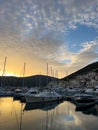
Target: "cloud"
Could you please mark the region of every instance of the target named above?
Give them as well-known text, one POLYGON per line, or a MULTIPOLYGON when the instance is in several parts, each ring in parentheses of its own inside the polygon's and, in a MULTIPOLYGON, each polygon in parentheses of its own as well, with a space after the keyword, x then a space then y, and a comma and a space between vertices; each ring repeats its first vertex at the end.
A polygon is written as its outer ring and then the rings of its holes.
POLYGON ((98 20, 98 9, 97 11, 98 5, 98 0, 93 0, 95 1, 89 0, 66 0, 67 1, 61 0, 62 1, 56 0, 58 1, 52 0, 48 1, 44 0, 37 0, 39 1, 34 0, 30 0, 28 1, 24 0, 18 1, 20 0, 12 0, 10 4, 8 0, 5 0, 5 1, 1 3, 0 11, 1 13, 0 18, 1 16, 2 25, 4 21, 4 23, 8 23, 10 24, 18 30, 18 32, 22 33, 28 30, 30 31, 31 29, 46 29, 60 31, 65 31, 69 29, 73 29, 77 27, 77 24, 81 24, 89 26, 94 26, 92 27, 98 28, 98 24, 97 26, 98 20), (30 27, 30 28, 28 28, 28 24, 30 27), (31 27, 32 26, 32 28, 31 27))
POLYGON ((97 50, 98 46, 98 42, 97 41, 93 41, 88 43, 84 43, 81 45, 82 49, 76 53, 70 52, 67 44, 66 41, 62 40, 62 34, 67 35, 68 31, 76 29, 79 25, 83 25, 97 29, 98 29, 98 0, 20 0, 0 0, 0 47, 1 51, 0 52, 0 56, 4 56, 8 55, 10 57, 17 54, 17 59, 22 59, 26 60, 26 57, 34 60, 35 57, 39 60, 47 61, 56 65, 60 65, 62 69, 62 66, 67 69, 70 69, 70 73, 88 63, 91 61, 95 60, 98 56, 97 50), (65 61, 69 61, 66 64, 65 66, 65 61), (6 52, 4 53, 5 48, 6 52))
POLYGON ((3 1, 5 2, 2 1, 0 5, 0 27, 3 31, 4 29, 7 31, 11 30, 18 33, 19 36, 20 34, 20 38, 27 37, 29 36, 27 35, 33 35, 34 31, 37 30, 40 32, 40 36, 43 31, 43 30, 48 31, 65 32, 69 30, 70 29, 76 29, 78 25, 85 25, 91 27, 98 28, 98 0, 93 0, 95 1, 89 0, 66 0, 67 1, 63 0, 48 0, 50 1, 42 0, 27 0, 10 0, 10 2, 7 0, 3 1))
POLYGON ((97 52, 98 48, 98 41, 90 41, 92 42, 88 42, 81 44, 83 48, 81 49, 78 55, 77 60, 80 61, 79 59, 81 59, 81 63, 83 63, 83 61, 87 63, 91 62, 92 61, 96 60, 96 59, 98 56, 98 50, 97 52))
POLYGON ((76 71, 91 63, 92 62, 94 62, 98 60, 98 41, 93 41, 84 43, 81 44, 82 48, 79 52, 78 50, 78 53, 74 53, 71 58, 71 62, 69 64, 65 65, 65 69, 66 67, 65 71, 68 70, 70 70, 69 74, 70 73, 71 73, 76 71))

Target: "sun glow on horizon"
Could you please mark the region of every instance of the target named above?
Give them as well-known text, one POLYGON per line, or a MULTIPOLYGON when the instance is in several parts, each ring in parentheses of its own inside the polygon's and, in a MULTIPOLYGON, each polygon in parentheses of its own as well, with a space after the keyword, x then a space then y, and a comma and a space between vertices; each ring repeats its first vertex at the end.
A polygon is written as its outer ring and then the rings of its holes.
MULTIPOLYGON (((3 75, 4 76, 9 76, 20 77, 20 75, 8 72, 3 75)), ((2 73, 0 71, 0 76, 2 76, 2 73)))
POLYGON ((6 74, 3 75, 6 76, 11 76, 20 77, 20 75, 10 73, 6 73, 6 74))

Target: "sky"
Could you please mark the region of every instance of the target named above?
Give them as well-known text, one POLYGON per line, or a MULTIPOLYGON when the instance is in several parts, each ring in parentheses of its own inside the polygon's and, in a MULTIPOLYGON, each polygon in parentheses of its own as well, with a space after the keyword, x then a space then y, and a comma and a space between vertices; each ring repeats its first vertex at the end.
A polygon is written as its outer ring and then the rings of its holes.
POLYGON ((41 74, 46 75, 47 73, 47 62, 48 64, 48 75, 53 76, 60 78, 64 77, 82 68, 91 63, 98 61, 98 0, 0 0, 0 69, 1 75, 3 70, 5 57, 7 56, 5 75, 10 75, 23 76, 24 64, 26 62, 25 71, 25 76, 28 76, 37 74, 41 74))

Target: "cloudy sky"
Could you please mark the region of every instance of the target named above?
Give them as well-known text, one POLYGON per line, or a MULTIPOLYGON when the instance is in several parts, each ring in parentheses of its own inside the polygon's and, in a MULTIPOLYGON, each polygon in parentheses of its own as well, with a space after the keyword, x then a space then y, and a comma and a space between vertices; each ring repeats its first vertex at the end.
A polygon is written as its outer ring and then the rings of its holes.
POLYGON ((1 75, 3 69, 4 59, 7 55, 6 70, 5 74, 13 74, 22 76, 24 62, 26 62, 26 70, 25 75, 46 74, 46 65, 48 62, 49 71, 49 75, 63 77, 78 70, 83 67, 93 62, 98 61, 98 0, 0 0, 0 67, 1 75), (58 70, 58 75, 57 73, 58 70))

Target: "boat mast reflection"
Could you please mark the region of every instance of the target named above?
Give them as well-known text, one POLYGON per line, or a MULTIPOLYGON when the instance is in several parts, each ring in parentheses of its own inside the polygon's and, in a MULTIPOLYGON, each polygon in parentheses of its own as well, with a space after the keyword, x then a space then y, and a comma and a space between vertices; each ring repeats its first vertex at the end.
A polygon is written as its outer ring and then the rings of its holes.
POLYGON ((20 107, 19 114, 20 115, 18 115, 14 106, 14 105, 13 103, 13 108, 16 120, 18 128, 18 130, 22 130, 23 118, 24 113, 24 109, 22 108, 24 108, 24 104, 23 103, 19 104, 22 105, 20 107))
POLYGON ((22 130, 22 123, 24 111, 23 110, 23 103, 21 104, 20 115, 20 119, 19 130, 22 130))
MULTIPOLYGON (((54 102, 50 102, 38 103, 26 103, 24 109, 24 111, 37 110, 37 109, 41 110, 45 112, 45 130, 47 130, 51 128, 51 130, 52 130, 54 126, 53 125, 54 120, 55 110, 56 110, 58 105, 62 103, 64 101, 52 101, 54 102)), ((57 115, 57 110, 56 113, 57 115)))

